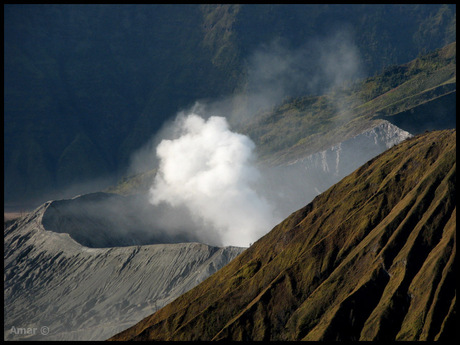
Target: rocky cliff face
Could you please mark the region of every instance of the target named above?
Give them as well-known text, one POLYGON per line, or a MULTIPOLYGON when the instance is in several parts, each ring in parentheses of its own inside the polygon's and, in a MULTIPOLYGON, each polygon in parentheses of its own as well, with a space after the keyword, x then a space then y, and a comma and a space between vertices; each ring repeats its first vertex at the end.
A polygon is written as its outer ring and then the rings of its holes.
POLYGON ((387 121, 383 121, 374 127, 370 128, 355 136, 329 148, 289 164, 293 166, 299 166, 304 167, 306 173, 307 179, 315 179, 321 181, 329 180, 333 182, 326 185, 319 183, 317 189, 320 193, 335 183, 369 160, 388 149, 411 137, 411 134, 393 125, 387 121))
POLYGON ((455 280, 456 270, 456 130, 445 130, 423 134, 405 141, 371 160, 291 215, 220 271, 160 310, 111 339, 114 340, 378 340, 383 341, 406 340, 453 340, 455 336, 456 296, 455 280))
MULTIPOLYGON (((4 301, 5 305, 4 340, 101 340, 123 330, 176 298, 218 270, 242 252, 244 248, 230 247, 220 248, 193 242, 189 243, 145 245, 105 248, 89 248, 78 243, 60 228, 61 233, 47 230, 45 223, 56 225, 56 213, 60 212, 61 225, 70 223, 76 217, 64 217, 62 203, 48 202, 27 216, 19 220, 5 230, 4 245, 4 301), (38 328, 31 334, 17 334, 11 328, 38 328), (48 327, 49 333, 45 336, 40 333, 41 327, 48 327), (62 223, 62 219, 67 219, 67 223, 62 223)), ((81 233, 86 231, 86 239, 97 233, 97 222, 90 229, 80 228, 81 233)), ((74 223, 73 231, 77 233, 78 227, 74 223)), ((109 232, 111 228, 106 228, 103 232, 109 232)), ((92 218, 86 218, 88 224, 92 218)))
POLYGON ((271 192, 270 198, 277 201, 278 208, 282 211, 286 218, 292 211, 301 207, 334 184, 371 159, 397 144, 411 137, 413 135, 382 119, 374 126, 365 130, 359 134, 352 137, 327 149, 302 158, 290 161, 289 163, 272 168, 273 173, 267 172, 271 192), (281 177, 282 181, 277 181, 281 177))
POLYGON ((377 155, 412 136, 411 134, 393 125, 387 121, 382 121, 377 125, 345 141, 333 146, 327 150, 321 151, 306 158, 295 161, 291 165, 299 164, 304 165, 307 171, 317 171, 322 174, 329 174, 341 178, 349 174, 356 168, 377 155))

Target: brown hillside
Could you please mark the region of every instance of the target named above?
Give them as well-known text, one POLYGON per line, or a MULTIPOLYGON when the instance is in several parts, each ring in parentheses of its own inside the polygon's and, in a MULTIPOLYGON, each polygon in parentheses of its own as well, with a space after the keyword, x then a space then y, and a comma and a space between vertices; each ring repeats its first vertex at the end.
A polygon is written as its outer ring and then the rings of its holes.
POLYGON ((456 130, 445 130, 422 134, 406 141, 376 157, 313 200, 309 205, 295 212, 221 270, 176 300, 132 327, 115 336, 110 340, 396 340, 439 340, 453 337, 453 323, 456 313, 455 266, 456 246, 456 204, 455 200, 456 168, 456 130))

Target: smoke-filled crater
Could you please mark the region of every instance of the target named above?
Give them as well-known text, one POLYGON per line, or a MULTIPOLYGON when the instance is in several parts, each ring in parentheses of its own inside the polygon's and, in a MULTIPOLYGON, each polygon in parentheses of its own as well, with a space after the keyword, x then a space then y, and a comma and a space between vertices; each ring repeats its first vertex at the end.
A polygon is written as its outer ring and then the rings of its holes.
POLYGON ((72 199, 51 201, 44 213, 42 220, 43 227, 47 230, 59 233, 67 233, 73 239, 82 245, 92 248, 102 248, 167 243, 197 242, 198 238, 187 227, 183 214, 176 216, 183 221, 182 225, 177 224, 176 228, 172 230, 173 224, 169 224, 170 228, 167 232, 161 225, 162 218, 166 216, 171 217, 174 210, 169 209, 167 205, 153 206, 146 201, 146 196, 124 196, 107 193, 99 192, 78 196, 72 199))

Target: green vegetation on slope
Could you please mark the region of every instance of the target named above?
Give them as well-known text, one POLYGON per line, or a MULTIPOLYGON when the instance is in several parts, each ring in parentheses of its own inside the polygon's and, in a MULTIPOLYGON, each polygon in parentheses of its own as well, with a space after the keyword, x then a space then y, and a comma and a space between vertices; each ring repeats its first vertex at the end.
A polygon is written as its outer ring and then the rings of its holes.
POLYGON ((256 143, 260 159, 272 164, 285 163, 328 148, 357 134, 370 127, 379 119, 385 119, 414 134, 425 125, 425 129, 455 128, 456 62, 456 41, 440 49, 400 66, 392 66, 381 74, 356 83, 333 90, 327 94, 319 96, 308 96, 287 100, 284 104, 256 116, 247 124, 241 128, 242 132, 250 136, 256 143), (437 103, 445 107, 444 111, 431 112, 417 107, 432 102, 437 103), (411 114, 417 119, 412 123, 403 119, 411 114), (438 123, 437 127, 427 126, 428 122, 438 123))
POLYGON ((446 130, 426 133, 405 141, 373 159, 316 198, 305 207, 295 212, 226 266, 199 285, 159 311, 111 339, 116 340, 392 340, 430 340, 452 338, 454 333, 452 320, 456 313, 455 304, 456 208, 455 197, 456 175, 456 130, 446 130))

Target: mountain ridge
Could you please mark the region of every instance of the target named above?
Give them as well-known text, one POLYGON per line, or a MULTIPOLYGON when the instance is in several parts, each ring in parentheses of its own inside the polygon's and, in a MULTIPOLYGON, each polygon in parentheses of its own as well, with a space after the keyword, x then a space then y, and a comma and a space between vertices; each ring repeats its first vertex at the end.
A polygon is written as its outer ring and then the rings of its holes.
POLYGON ((455 188, 456 130, 445 130, 425 133, 407 140, 374 158, 314 199, 310 204, 295 212, 223 269, 170 304, 109 340, 384 340, 433 340, 453 337, 453 319, 455 312, 454 264, 455 254, 455 188))

